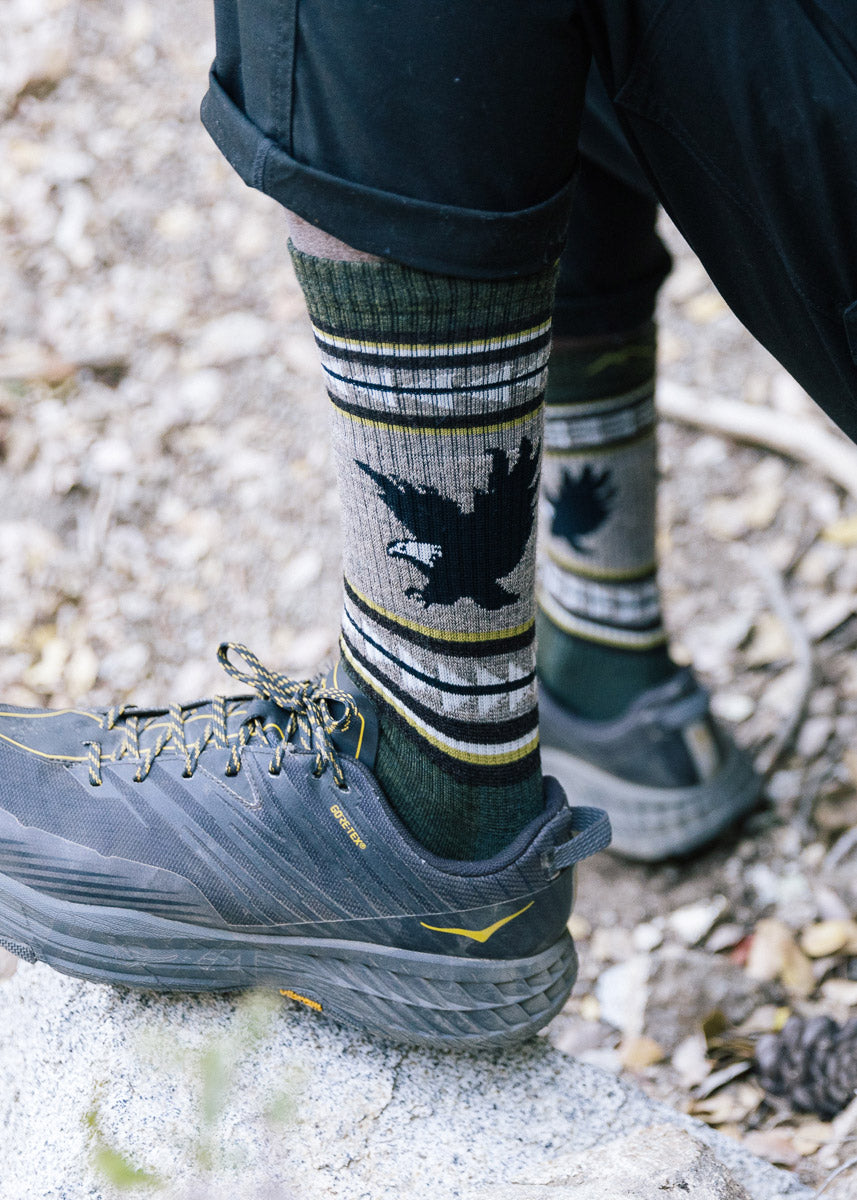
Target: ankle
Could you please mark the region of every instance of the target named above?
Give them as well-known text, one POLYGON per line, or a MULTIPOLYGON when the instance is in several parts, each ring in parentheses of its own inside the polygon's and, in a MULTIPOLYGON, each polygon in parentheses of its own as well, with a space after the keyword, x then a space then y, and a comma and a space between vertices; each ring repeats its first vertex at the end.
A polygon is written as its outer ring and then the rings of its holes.
POLYGON ((520 831, 543 811, 542 779, 538 759, 523 779, 511 778, 503 782, 477 783, 456 779, 427 753, 424 744, 409 736, 398 723, 382 712, 379 724, 378 750, 375 762, 375 776, 393 810, 415 839, 434 855, 461 861, 476 861, 493 857, 513 841, 520 831))
POLYGON ((543 612, 538 617, 538 671, 540 682, 557 701, 576 715, 593 720, 610 720, 622 715, 639 695, 673 677, 679 669, 670 657, 666 642, 644 649, 631 649, 600 644, 578 637, 559 628, 543 612))

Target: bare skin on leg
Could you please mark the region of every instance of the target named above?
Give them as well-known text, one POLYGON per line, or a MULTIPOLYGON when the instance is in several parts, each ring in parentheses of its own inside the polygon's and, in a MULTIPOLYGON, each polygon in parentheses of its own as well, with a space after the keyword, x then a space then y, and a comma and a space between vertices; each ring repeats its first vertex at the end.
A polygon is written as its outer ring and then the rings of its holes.
POLYGON ((297 250, 315 257, 338 261, 365 262, 379 262, 384 261, 377 256, 353 248, 288 210, 286 214, 291 241, 297 250))

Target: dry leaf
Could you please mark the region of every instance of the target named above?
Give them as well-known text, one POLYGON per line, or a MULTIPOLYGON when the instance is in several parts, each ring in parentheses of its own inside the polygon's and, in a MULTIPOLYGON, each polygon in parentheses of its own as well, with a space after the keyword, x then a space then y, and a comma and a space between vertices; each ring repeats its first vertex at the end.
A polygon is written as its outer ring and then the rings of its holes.
POLYGON ((857 515, 853 515, 834 522, 824 529, 821 536, 826 540, 840 545, 849 546, 857 545, 857 515))
POLYGON ((588 1021, 599 1021, 601 1014, 601 1008, 598 1000, 593 994, 587 994, 580 998, 579 1007, 579 1011, 582 1018, 588 1021))
POLYGON ((756 622, 752 640, 746 651, 747 662, 749 666, 755 667, 768 665, 775 662, 790 659, 792 652, 792 641, 782 621, 773 614, 763 611, 756 622))
POLYGON ((707 1077, 711 1070, 711 1062, 707 1056, 707 1048, 704 1035, 697 1033, 687 1038, 678 1045, 672 1055, 671 1062, 674 1069, 678 1073, 683 1088, 688 1089, 700 1085, 707 1077))
POLYGON ((728 312, 728 307, 720 295, 711 289, 689 299, 684 306, 685 313, 691 321, 697 324, 708 324, 718 319, 728 312))
POLYGON ((752 1131, 744 1136, 743 1143, 747 1149, 774 1164, 786 1167, 795 1167, 799 1162, 801 1157, 795 1146, 791 1137, 784 1130, 769 1130, 767 1131, 752 1131))
POLYGON ((759 921, 752 939, 745 969, 751 978, 764 982, 768 982, 779 979, 788 990, 799 996, 809 996, 816 986, 811 964, 798 946, 789 928, 781 921, 770 918, 759 921))
POLYGON ((827 1144, 835 1138, 833 1127, 830 1123, 812 1120, 799 1126, 795 1131, 792 1137, 794 1147, 801 1156, 808 1156, 816 1153, 822 1146, 827 1144))
POLYGON ((800 945, 805 954, 812 958, 821 958, 842 952, 852 954, 857 953, 857 922, 850 920, 829 920, 819 922, 806 928, 802 933, 800 945))
MULTIPOLYGON (((837 832, 857 825, 857 795, 852 788, 843 787, 821 797, 813 807, 813 820, 819 829, 829 832, 837 832)), ((847 765, 848 756, 851 752, 846 751, 844 757, 847 765)), ((850 772, 853 766, 848 763, 850 772)))
POLYGON ((744 1082, 702 1099, 693 1101, 689 1107, 690 1113, 698 1117, 710 1125, 719 1125, 742 1122, 755 1110, 764 1098, 763 1090, 756 1084, 744 1082))
POLYGON ((634 1071, 639 1071, 664 1060, 665 1056, 664 1050, 656 1040, 644 1035, 629 1038, 622 1042, 619 1048, 620 1061, 625 1068, 634 1071))

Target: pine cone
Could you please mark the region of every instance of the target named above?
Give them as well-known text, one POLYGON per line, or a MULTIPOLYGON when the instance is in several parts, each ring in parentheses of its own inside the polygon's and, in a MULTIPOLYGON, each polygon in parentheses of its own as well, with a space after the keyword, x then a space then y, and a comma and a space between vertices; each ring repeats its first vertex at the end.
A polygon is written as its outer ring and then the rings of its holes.
POLYGON ((851 1019, 841 1027, 831 1018, 822 1016, 805 1019, 791 1016, 780 1033, 763 1035, 757 1043, 755 1056, 758 1079, 764 1089, 772 1095, 787 1097, 795 1110, 815 1113, 823 1119, 830 1120, 850 1103, 857 1093, 857 1019, 851 1019))

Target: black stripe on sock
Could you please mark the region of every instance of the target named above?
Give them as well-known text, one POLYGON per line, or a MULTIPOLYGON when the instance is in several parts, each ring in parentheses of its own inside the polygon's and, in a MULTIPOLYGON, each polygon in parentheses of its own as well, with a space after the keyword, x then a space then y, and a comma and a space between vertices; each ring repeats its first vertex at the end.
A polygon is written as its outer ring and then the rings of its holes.
POLYGON ((540 752, 538 746, 522 758, 508 763, 489 765, 468 763, 451 757, 427 741, 381 697, 376 695, 373 699, 377 706, 382 709, 384 722, 395 726, 414 746, 417 752, 439 767, 456 782, 489 788, 521 783, 530 778, 541 769, 540 752))
POLYGON ((542 364, 530 370, 509 378, 485 383, 452 384, 442 387, 415 386, 409 387, 394 383, 368 382, 361 379, 354 379, 339 374, 327 367, 323 368, 327 375, 349 386, 373 392, 392 392, 406 396, 422 396, 445 395, 454 392, 465 394, 491 391, 501 388, 510 388, 540 376, 546 369, 546 364, 542 364))
MULTIPOLYGON (((328 396, 334 408, 355 419, 382 423, 397 428, 418 430, 469 429, 504 425, 510 421, 523 420, 539 411, 542 404, 541 392, 527 402, 468 416, 450 413, 434 414, 403 414, 343 401, 328 391, 328 396)), ((456 389, 444 389, 445 394, 456 389)), ((386 390, 399 391, 391 388, 386 390)))
POLYGON ((433 708, 423 704, 382 672, 357 649, 343 630, 341 634, 342 640, 351 656, 362 666, 370 680, 374 679, 428 725, 440 732, 456 740, 481 744, 485 746, 514 740, 536 730, 538 726, 538 715, 536 706, 519 716, 498 721, 484 722, 467 721, 442 715, 433 708), (490 739, 484 736, 490 731, 490 739))
POLYGON ((399 658, 386 647, 371 637, 349 617, 346 611, 345 616, 364 640, 374 647, 390 661, 408 674, 439 691, 455 695, 500 695, 517 691, 533 682, 536 672, 532 671, 518 679, 488 685, 472 684, 454 684, 439 680, 416 669, 412 665, 399 658))
MULTIPOLYGON (((566 604, 556 599, 551 593, 547 593, 558 607, 570 616, 578 618, 589 625, 596 626, 606 631, 625 632, 636 634, 642 634, 660 631, 664 625, 661 617, 655 618, 643 624, 631 624, 595 617, 585 610, 571 608, 566 604)), ((543 609, 547 617, 552 620, 551 614, 543 609)), ((580 636, 587 636, 582 632, 580 636)))
POLYGON ((350 601, 376 624, 390 631, 403 640, 450 657, 486 658, 509 654, 531 646, 535 638, 535 622, 531 623, 525 631, 505 637, 493 637, 484 641, 453 641, 419 632, 378 611, 357 594, 345 578, 344 589, 350 601))
POLYGON ((445 368, 450 369, 462 366, 480 366, 508 361, 531 356, 550 345, 550 331, 522 344, 475 352, 464 350, 447 354, 415 355, 386 355, 334 346, 316 335, 316 343, 326 355, 344 363, 367 365, 378 369, 385 367, 410 371, 445 368))

